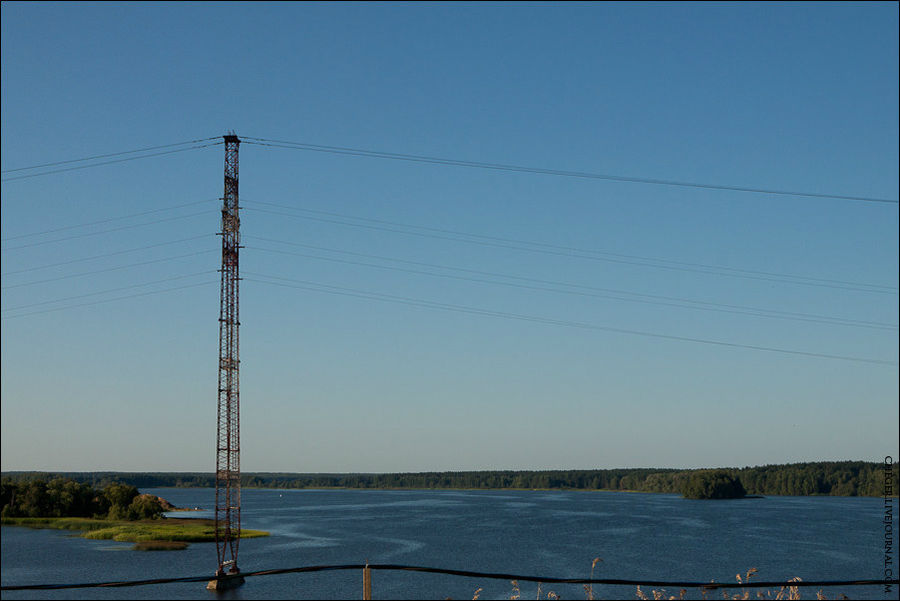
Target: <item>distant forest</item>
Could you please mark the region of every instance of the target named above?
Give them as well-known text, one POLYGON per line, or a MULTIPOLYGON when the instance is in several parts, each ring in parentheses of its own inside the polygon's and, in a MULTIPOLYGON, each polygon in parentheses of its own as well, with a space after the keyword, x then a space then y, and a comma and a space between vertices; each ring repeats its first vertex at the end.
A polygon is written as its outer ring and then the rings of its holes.
MULTIPOLYGON (((249 488, 282 488, 435 489, 538 489, 630 491, 664 493, 682 493, 691 475, 702 470, 644 469, 629 469, 529 471, 482 471, 358 474, 242 473, 242 486, 249 488)), ((884 463, 846 461, 804 463, 725 469, 728 474, 739 480, 749 495, 780 495, 883 496, 885 492, 884 478, 886 472, 884 463)), ((18 480, 68 478, 101 488, 116 481, 140 488, 161 487, 215 487, 213 473, 79 472, 3 472, 3 477, 18 480)), ((889 495, 898 496, 898 466, 896 462, 891 465, 889 495)))

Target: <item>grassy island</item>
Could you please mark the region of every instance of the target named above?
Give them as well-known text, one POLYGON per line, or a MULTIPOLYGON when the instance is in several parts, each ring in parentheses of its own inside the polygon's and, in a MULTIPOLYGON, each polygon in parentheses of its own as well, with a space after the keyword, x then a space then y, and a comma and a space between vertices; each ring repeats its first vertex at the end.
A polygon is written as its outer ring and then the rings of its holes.
MULTIPOLYGON (((132 521, 89 518, 49 517, 4 517, 1 525, 21 526, 33 528, 81 531, 80 537, 89 539, 136 543, 135 550, 174 550, 183 549, 193 542, 215 542, 215 521, 210 519, 174 518, 149 519, 132 521)), ((268 536, 268 531, 241 529, 241 538, 252 538, 268 536)))
MULTIPOLYGON (((210 519, 168 518, 162 514, 178 509, 155 495, 140 494, 135 487, 118 483, 111 484, 99 491, 86 484, 58 478, 53 480, 3 481, 0 496, 2 503, 2 525, 36 528, 81 531, 81 536, 89 539, 134 542, 136 550, 174 550, 183 549, 193 542, 215 542, 215 521, 210 519)), ((241 530, 241 539, 268 536, 268 532, 253 530, 241 530)))

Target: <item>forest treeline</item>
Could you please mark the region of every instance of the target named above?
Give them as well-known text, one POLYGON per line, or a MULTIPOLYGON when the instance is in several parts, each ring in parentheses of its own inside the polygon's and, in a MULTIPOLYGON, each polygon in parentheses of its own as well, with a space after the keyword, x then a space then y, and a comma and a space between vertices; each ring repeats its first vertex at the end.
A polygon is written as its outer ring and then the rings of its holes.
POLYGON ((25 478, 4 476, 0 482, 0 517, 7 518, 81 517, 117 520, 130 520, 153 519, 162 516, 165 509, 158 498, 147 494, 140 494, 136 486, 119 482, 111 482, 104 486, 96 488, 90 484, 63 477, 35 477, 25 478))
MULTIPOLYGON (((320 474, 252 472, 241 474, 242 486, 250 488, 351 488, 372 489, 397 488, 434 489, 550 489, 642 491, 682 494, 692 475, 702 470, 686 470, 642 468, 634 469, 524 471, 482 471, 358 474, 320 474)), ((729 475, 739 480, 748 495, 784 495, 883 496, 885 492, 885 473, 891 474, 890 496, 897 496, 898 465, 873 462, 846 461, 786 464, 724 469, 729 475)), ((101 488, 120 481, 139 488, 160 487, 215 487, 214 473, 80 472, 4 472, 3 477, 17 480, 67 478, 101 488)))

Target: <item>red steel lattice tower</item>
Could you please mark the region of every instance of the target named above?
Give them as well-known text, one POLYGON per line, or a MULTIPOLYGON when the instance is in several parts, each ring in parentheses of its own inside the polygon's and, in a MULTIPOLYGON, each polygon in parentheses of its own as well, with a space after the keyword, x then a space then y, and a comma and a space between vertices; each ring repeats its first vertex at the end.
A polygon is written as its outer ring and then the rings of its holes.
POLYGON ((225 135, 224 191, 222 213, 222 255, 219 326, 219 348, 215 515, 218 562, 217 575, 239 573, 237 559, 240 536, 241 490, 240 486, 239 369, 239 279, 238 260, 240 247, 238 185, 238 153, 240 141, 236 135, 225 135))

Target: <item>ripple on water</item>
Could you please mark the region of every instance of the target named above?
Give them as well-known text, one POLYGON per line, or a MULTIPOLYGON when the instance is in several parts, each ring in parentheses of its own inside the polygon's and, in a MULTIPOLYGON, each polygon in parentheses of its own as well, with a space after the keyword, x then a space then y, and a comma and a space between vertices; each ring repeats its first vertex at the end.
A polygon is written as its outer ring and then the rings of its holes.
MULTIPOLYGON (((594 556, 605 560, 597 569, 607 577, 729 580, 752 565, 760 569, 759 577, 773 580, 800 575, 808 579, 839 580, 870 575, 884 506, 880 499, 805 498, 785 500, 774 498, 727 504, 686 502, 675 496, 614 493, 581 494, 528 491, 495 493, 490 491, 305 491, 294 494, 260 490, 245 490, 243 525, 272 532, 272 536, 241 542, 243 568, 249 570, 306 565, 370 562, 403 563, 498 572, 530 573, 551 576, 587 576, 594 556)), ((130 544, 72 538, 55 531, 2 528, 2 584, 93 581, 206 574, 216 557, 214 544, 196 544, 183 551, 168 553, 107 552, 130 549, 130 544)), ((509 598, 508 582, 483 582, 413 573, 385 573, 373 578, 373 596, 385 598, 471 598, 475 588, 483 586, 482 598, 509 598)), ((360 574, 331 572, 313 575, 258 578, 238 593, 242 599, 335 598, 359 597, 360 574)), ((211 599, 202 585, 134 588, 129 599, 211 599)), ((213 489, 154 489, 155 493, 181 506, 211 506, 213 489)), ((119 599, 120 589, 98 589, 90 594, 73 591, 73 595, 41 598, 119 599)), ((834 590, 862 599, 884 599, 877 589, 834 590)), ((564 597, 585 598, 581 586, 552 587, 564 597)), ((3 600, 39 598, 4 590, 3 600)), ((522 589, 522 598, 534 597, 537 585, 522 589)), ((602 592, 614 598, 627 592, 620 588, 602 592)))
POLYGON ((384 561, 399 556, 415 552, 425 547, 425 543, 417 540, 409 539, 381 537, 370 537, 370 540, 386 543, 397 547, 383 554, 378 554, 379 561, 384 561))
POLYGON ((586 510, 582 511, 574 510, 561 510, 555 509, 550 511, 551 515, 561 517, 571 516, 574 517, 589 517, 604 518, 614 515, 612 512, 596 511, 586 510))
POLYGON ((537 506, 537 503, 527 502, 523 502, 509 501, 503 503, 503 507, 511 509, 523 509, 537 506))

